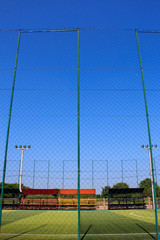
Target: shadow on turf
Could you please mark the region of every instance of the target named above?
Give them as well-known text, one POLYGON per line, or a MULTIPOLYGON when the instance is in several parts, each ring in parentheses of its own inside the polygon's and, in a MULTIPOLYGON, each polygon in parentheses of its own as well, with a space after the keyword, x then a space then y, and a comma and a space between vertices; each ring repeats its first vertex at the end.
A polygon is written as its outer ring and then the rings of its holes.
POLYGON ((82 237, 81 240, 83 240, 89 231, 92 226, 93 225, 90 225, 82 237))
POLYGON ((5 240, 7 240, 11 239, 16 238, 22 235, 32 231, 35 230, 36 230, 47 225, 47 224, 43 225, 42 225, 36 228, 34 228, 30 230, 16 235, 11 237, 5 238, 5 240))
POLYGON ((157 239, 151 234, 144 228, 142 226, 138 224, 136 224, 136 225, 146 232, 148 235, 154 239, 157 239))

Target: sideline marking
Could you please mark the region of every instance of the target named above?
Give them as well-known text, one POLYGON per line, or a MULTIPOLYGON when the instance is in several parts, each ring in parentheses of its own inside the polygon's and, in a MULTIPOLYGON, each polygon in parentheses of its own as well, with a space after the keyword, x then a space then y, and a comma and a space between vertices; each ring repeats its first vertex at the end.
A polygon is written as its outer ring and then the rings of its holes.
POLYGON ((138 215, 137 215, 132 212, 129 214, 137 217, 145 218, 156 219, 153 217, 149 217, 138 215))

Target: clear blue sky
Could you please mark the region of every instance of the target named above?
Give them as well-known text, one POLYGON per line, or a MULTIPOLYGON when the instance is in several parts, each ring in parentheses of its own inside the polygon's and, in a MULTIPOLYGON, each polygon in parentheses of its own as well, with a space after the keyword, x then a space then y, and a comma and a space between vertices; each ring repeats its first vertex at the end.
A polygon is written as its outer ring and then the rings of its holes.
MULTIPOLYGON (((136 186, 136 160, 138 161, 139 175, 139 181, 149 175, 149 167, 148 152, 140 148, 140 144, 148 144, 146 121, 144 103, 136 40, 134 31, 110 31, 80 30, 80 57, 81 117, 81 187, 92 187, 91 163, 94 159, 94 184, 99 193, 102 186, 106 185, 106 160, 108 161, 109 173, 109 185, 122 180, 121 160, 124 160, 124 179, 131 187, 136 186)), ((65 161, 65 187, 70 188, 77 187, 77 165, 70 161, 77 159, 77 53, 77 31, 67 33, 22 33, 21 39, 13 107, 8 155, 8 169, 6 181, 18 181, 18 162, 20 158, 20 152, 14 149, 14 144, 31 144, 32 148, 24 154, 24 183, 32 187, 33 179, 33 170, 34 160, 36 160, 36 170, 35 187, 46 187, 48 166, 50 160, 50 187, 62 187, 62 172, 64 159, 70 162, 65 161)), ((160 29, 159 13, 160 5, 159 1, 50 1, 15 1, 1 1, 0 14, 0 29, 50 29, 86 27, 96 28, 147 29, 160 29)), ((0 139, 1 139, 0 152, 2 157, 1 170, 3 159, 9 106, 10 90, 12 83, 18 32, 1 32, 0 44, 1 62, 1 104, 0 113, 2 113, 0 139)), ((159 57, 160 53, 159 40, 159 34, 140 34, 139 37, 147 91, 149 112, 152 116, 158 114, 159 104, 159 57)), ((153 139, 153 144, 159 144, 159 118, 151 118, 151 127, 153 139)))
POLYGON ((13 28, 63 28, 86 27, 95 27, 118 28, 136 28, 155 29, 159 29, 160 27, 159 15, 160 3, 158 0, 112 0, 114 1, 106 0, 38 0, 5 0, 7 1, 0 0, 0 28, 10 29, 13 28))

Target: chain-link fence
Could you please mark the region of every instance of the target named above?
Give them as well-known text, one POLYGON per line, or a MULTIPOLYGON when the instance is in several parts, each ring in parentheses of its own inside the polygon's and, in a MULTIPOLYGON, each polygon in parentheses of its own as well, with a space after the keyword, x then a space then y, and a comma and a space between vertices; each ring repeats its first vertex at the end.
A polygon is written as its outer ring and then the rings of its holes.
POLYGON ((159 239, 158 224, 160 201, 159 136, 159 106, 160 94, 159 81, 160 31, 122 30, 96 29, 65 29, 63 30, 30 30, 0 31, 0 42, 1 64, 0 71, 1 83, 0 94, 1 98, 0 117, 0 150, 1 160, 0 164, 1 190, 0 221, 0 239, 84 239, 88 240, 145 239, 159 239))

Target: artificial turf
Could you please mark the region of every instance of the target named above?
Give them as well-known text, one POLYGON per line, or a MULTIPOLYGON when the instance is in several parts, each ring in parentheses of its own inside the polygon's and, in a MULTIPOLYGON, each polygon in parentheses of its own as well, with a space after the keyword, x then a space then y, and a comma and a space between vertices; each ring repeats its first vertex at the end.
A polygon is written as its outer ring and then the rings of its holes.
MULTIPOLYGON (((2 224, 0 232, 0 239, 4 239, 9 240, 9 239, 26 240, 30 240, 34 239, 38 240, 45 239, 57 239, 62 240, 66 239, 73 240, 78 239, 78 215, 77 211, 67 211, 23 210, 3 210, 2 224)), ((154 210, 103 210, 101 211, 81 211, 81 220, 80 224, 81 228, 81 240, 113 240, 122 239, 126 240, 131 239, 131 240, 138 239, 156 239, 156 231, 154 215, 154 210)))

